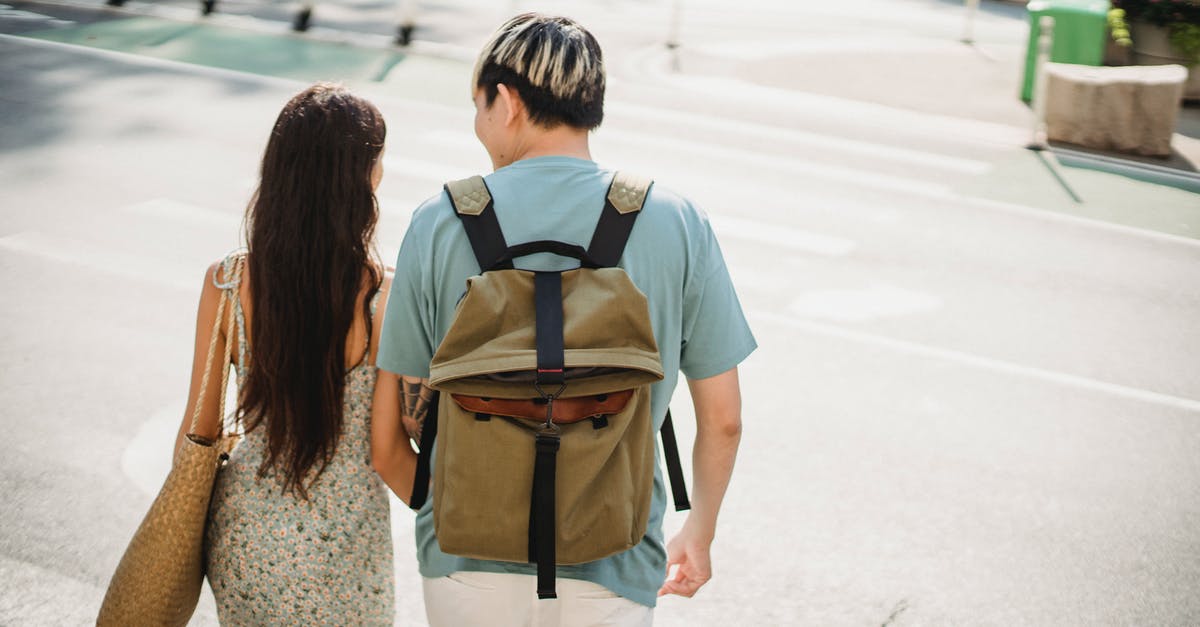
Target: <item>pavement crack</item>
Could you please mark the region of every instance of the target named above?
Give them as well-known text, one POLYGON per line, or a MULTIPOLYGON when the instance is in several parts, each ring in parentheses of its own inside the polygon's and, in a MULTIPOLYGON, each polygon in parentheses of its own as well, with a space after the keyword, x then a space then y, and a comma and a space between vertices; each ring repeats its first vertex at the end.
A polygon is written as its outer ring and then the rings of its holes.
POLYGON ((901 599, 893 608, 891 613, 880 626, 883 627, 889 627, 899 616, 899 615, 909 608, 907 599, 901 599))

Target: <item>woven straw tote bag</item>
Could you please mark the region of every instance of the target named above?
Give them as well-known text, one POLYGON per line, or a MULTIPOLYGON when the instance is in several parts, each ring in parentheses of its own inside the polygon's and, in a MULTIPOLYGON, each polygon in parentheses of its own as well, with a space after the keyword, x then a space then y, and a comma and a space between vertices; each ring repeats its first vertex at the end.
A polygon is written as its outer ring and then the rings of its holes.
MULTIPOLYGON (((220 416, 224 417, 232 342, 226 341, 223 361, 214 364, 216 341, 226 306, 236 292, 236 286, 224 290, 219 302, 200 390, 193 412, 191 427, 157 496, 129 544, 111 580, 97 619, 98 627, 143 625, 186 626, 197 604, 204 576, 203 545, 204 532, 213 486, 219 467, 241 435, 220 430, 215 441, 195 434, 210 376, 215 368, 221 368, 220 416)), ((240 276, 243 258, 238 257, 232 276, 240 276)), ((234 318, 231 310, 226 335, 232 337, 234 318)))

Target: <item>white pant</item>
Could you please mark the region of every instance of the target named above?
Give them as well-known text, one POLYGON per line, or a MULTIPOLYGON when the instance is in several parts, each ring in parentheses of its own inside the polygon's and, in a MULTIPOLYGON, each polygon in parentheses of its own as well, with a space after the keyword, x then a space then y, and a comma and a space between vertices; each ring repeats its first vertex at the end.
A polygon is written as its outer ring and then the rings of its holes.
POLYGON ((600 626, 623 627, 651 627, 653 620, 653 609, 618 596, 600 585, 586 581, 562 578, 556 580, 557 599, 538 600, 536 593, 536 577, 532 575, 462 571, 443 578, 423 578, 424 595, 427 617, 431 627, 587 627, 600 626))

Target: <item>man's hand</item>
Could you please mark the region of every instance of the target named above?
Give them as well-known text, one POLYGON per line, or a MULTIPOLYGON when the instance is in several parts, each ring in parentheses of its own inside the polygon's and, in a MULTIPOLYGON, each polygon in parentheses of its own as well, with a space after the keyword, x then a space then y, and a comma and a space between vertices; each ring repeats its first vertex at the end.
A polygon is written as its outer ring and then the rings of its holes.
POLYGON ((667 545, 667 579, 658 592, 658 596, 672 594, 691 598, 711 577, 710 549, 712 538, 696 532, 686 525, 667 545), (672 577, 671 569, 674 565, 676 569, 672 577))

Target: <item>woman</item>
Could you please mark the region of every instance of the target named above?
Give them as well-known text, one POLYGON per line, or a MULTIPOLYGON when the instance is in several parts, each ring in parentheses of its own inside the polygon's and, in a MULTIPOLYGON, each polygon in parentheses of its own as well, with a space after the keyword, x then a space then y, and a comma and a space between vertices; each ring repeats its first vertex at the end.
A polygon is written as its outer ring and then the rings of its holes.
MULTIPOLYGON (((231 299, 224 315, 233 317, 233 332, 225 338, 226 318, 214 354, 221 355, 229 341, 239 387, 238 412, 246 433, 220 472, 214 490, 205 539, 207 573, 223 624, 393 624, 395 595, 387 491, 371 467, 369 441, 375 353, 390 278, 373 257, 373 235, 379 213, 374 191, 382 176, 381 159, 386 129, 378 109, 337 85, 317 84, 296 95, 279 114, 264 154, 260 185, 246 213, 247 249, 212 265, 206 275, 199 308, 189 408, 199 391, 218 303, 226 292, 231 299)), ((219 384, 207 387, 198 434, 213 438, 219 431, 219 384)), ((188 416, 180 427, 177 449, 191 423, 188 416)))

